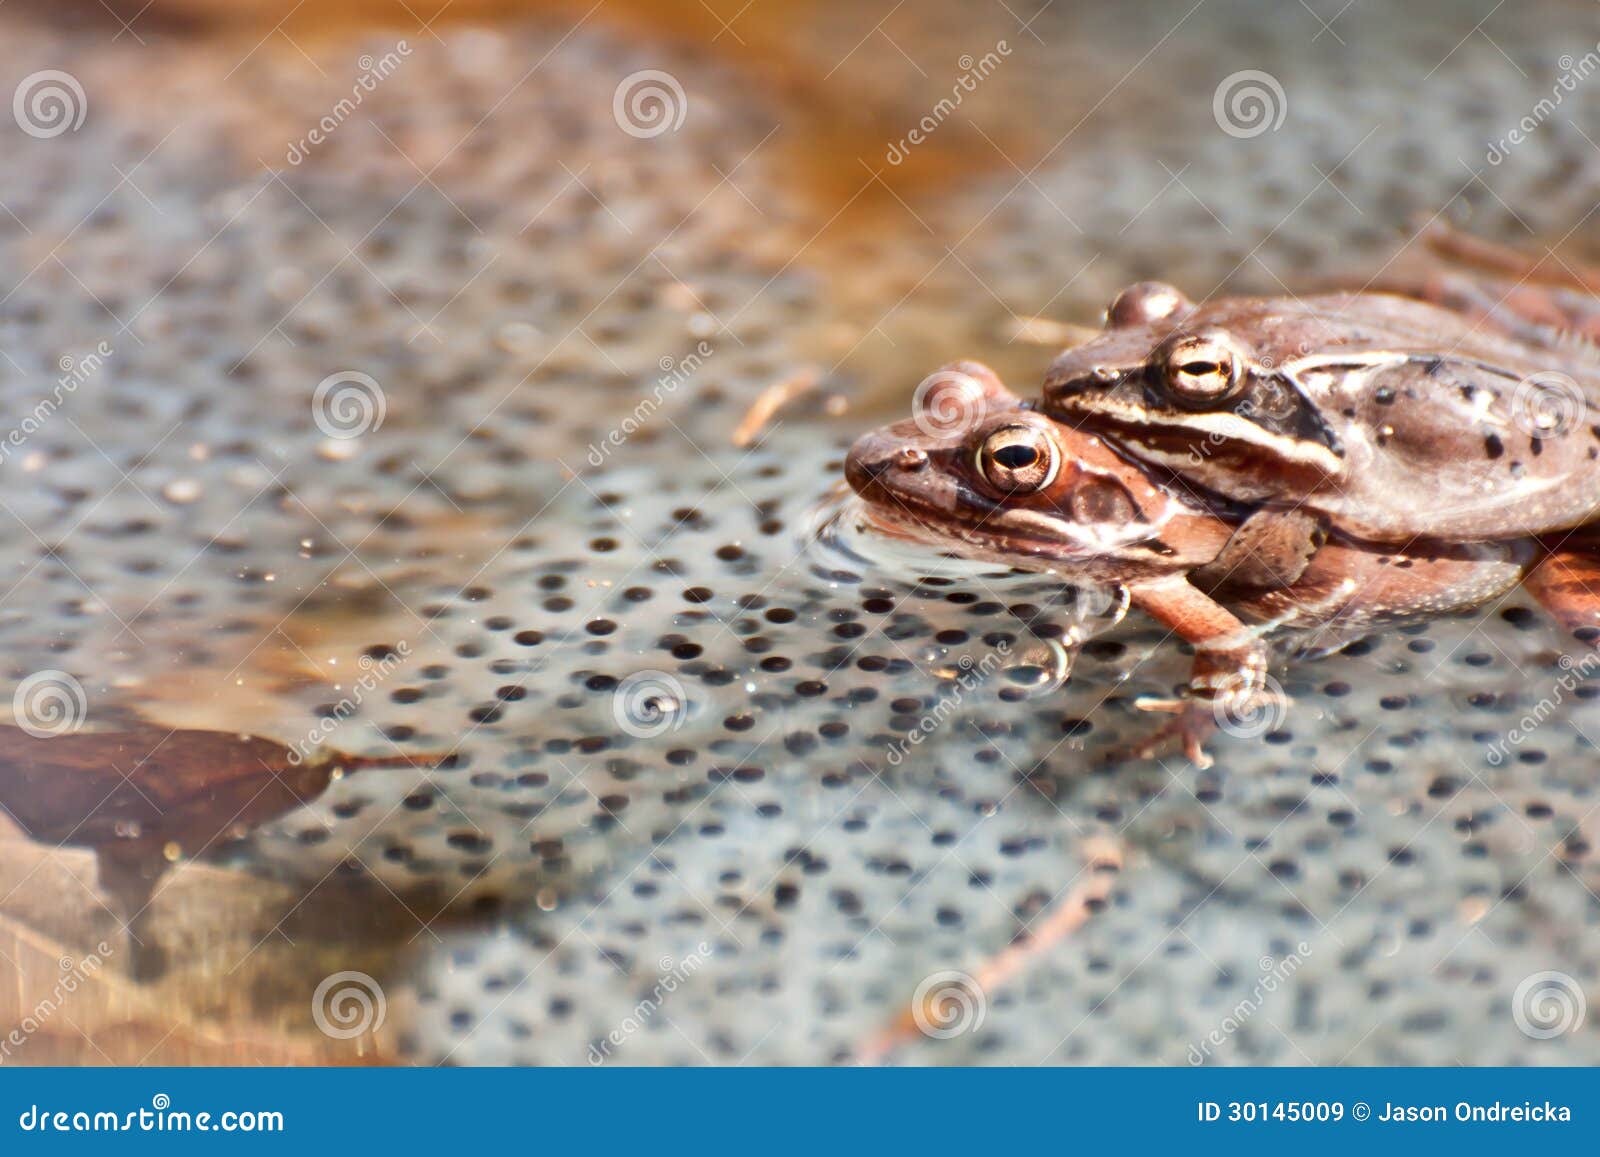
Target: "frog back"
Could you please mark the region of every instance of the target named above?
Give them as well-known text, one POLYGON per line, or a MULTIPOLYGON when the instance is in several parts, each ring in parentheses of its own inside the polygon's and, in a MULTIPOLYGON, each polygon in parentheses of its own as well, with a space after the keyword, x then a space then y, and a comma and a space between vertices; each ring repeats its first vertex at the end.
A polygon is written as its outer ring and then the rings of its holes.
POLYGON ((1387 351, 1383 356, 1342 363, 1336 359, 1295 372, 1296 382, 1321 413, 1337 445, 1342 468, 1318 483, 1306 502, 1349 533, 1378 541, 1404 540, 1415 536, 1458 541, 1486 541, 1552 533, 1591 523, 1600 504, 1600 411, 1596 408, 1598 375, 1581 364, 1502 351, 1492 364, 1459 348, 1440 353, 1387 351))

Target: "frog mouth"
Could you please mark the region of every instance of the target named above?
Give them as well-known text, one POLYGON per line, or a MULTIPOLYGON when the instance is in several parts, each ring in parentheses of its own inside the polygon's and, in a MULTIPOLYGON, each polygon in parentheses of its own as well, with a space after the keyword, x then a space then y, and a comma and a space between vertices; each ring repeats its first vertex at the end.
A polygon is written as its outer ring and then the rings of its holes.
MULTIPOLYGON (((1012 525, 1016 513, 983 498, 953 480, 919 487, 902 483, 908 469, 901 455, 906 447, 879 446, 869 434, 846 455, 845 472, 847 483, 865 501, 870 520, 881 530, 896 537, 972 550, 974 546, 1039 553, 1062 549, 1068 539, 1064 526, 1054 534, 1019 533, 1012 525)), ((923 466, 910 477, 924 478, 923 466)))
POLYGON ((961 554, 972 555, 975 551, 996 561, 1006 561, 1006 556, 1029 555, 1058 557, 1075 553, 1075 547, 1069 530, 1063 523, 1055 533, 1030 533, 1015 525, 1018 513, 995 510, 986 515, 975 513, 961 515, 944 508, 922 502, 903 494, 889 494, 886 501, 881 492, 863 495, 867 519, 874 529, 900 540, 947 547, 961 554))

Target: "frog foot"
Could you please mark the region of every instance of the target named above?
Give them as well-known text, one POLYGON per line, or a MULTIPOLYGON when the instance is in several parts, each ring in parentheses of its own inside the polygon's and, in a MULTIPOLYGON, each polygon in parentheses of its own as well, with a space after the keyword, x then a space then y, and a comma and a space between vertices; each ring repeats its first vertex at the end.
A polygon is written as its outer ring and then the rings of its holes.
POLYGON ((1216 729, 1240 738, 1256 738, 1271 732, 1281 724, 1292 701, 1274 678, 1261 670, 1239 671, 1215 686, 1191 686, 1189 695, 1177 698, 1142 697, 1134 702, 1140 710, 1173 715, 1173 719, 1139 742, 1119 749, 1112 757, 1150 759, 1179 743, 1187 759, 1203 770, 1214 763, 1204 749, 1204 742, 1216 729))
POLYGON ((1107 755, 1110 762, 1154 759, 1175 747, 1180 747, 1188 759, 1199 769, 1209 768, 1214 762, 1204 749, 1204 740, 1217 728, 1215 718, 1207 701, 1195 698, 1166 698, 1143 697, 1134 702, 1140 710, 1170 714, 1173 718, 1137 742, 1117 746, 1107 755))

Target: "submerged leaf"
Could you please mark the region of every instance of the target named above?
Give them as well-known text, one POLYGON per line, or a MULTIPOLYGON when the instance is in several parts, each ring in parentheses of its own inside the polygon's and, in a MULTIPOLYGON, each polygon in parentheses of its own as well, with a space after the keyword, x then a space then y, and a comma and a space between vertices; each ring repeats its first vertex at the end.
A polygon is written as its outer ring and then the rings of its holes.
POLYGON ((291 749, 272 740, 224 732, 137 725, 120 731, 39 737, 15 727, 0 728, 0 804, 26 835, 43 843, 87 848, 96 851, 100 889, 129 927, 132 975, 148 980, 164 971, 165 959, 139 936, 153 887, 174 860, 206 854, 224 842, 317 799, 337 776, 369 767, 402 765, 435 766, 441 756, 358 757, 329 752, 304 761, 291 749))
POLYGON ((292 749, 268 739, 217 731, 179 730, 143 725, 117 732, 35 737, 18 728, 0 728, 0 803, 30 837, 45 842, 104 850, 113 845, 163 848, 172 843, 191 857, 319 797, 337 775, 371 766, 436 765, 439 756, 377 758, 327 754, 310 761, 297 759, 292 749))

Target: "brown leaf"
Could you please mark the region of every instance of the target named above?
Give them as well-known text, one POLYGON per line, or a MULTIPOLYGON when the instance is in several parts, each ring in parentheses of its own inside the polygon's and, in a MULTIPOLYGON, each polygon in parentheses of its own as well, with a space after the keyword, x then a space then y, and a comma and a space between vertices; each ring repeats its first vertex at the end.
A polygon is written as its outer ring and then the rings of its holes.
POLYGON ((190 857, 319 797, 336 775, 370 766, 437 765, 439 756, 376 758, 328 754, 314 760, 295 762, 292 750, 272 740, 217 731, 179 730, 143 725, 120 731, 37 737, 15 727, 0 728, 0 803, 32 838, 50 843, 93 848, 161 849, 171 842, 190 857))
POLYGON ((440 756, 377 758, 328 753, 296 763, 292 750, 272 740, 217 731, 178 730, 141 724, 120 731, 36 737, 17 727, 0 727, 0 805, 30 838, 44 843, 92 849, 97 853, 99 890, 131 931, 130 974, 148 981, 165 970, 165 957, 144 943, 141 923, 153 889, 173 859, 203 855, 221 843, 316 799, 338 775, 372 766, 438 765, 440 756))

